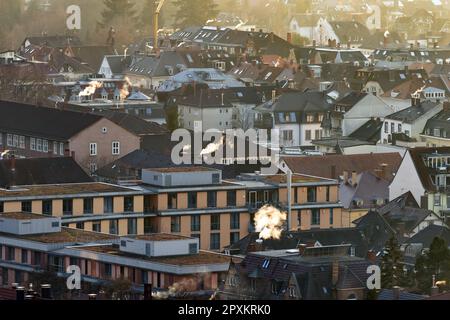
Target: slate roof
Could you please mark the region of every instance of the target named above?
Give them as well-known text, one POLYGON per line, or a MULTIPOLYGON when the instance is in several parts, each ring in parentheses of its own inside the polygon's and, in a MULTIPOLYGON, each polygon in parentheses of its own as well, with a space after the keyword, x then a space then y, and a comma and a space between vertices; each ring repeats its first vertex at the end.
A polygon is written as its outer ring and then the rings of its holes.
MULTIPOLYGON (((407 292, 403 291, 399 292, 399 296, 398 300, 424 300, 427 296, 407 292)), ((394 295, 394 290, 390 289, 382 289, 378 294, 377 300, 396 300, 395 296, 394 295)))
POLYGON ((346 44, 350 37, 352 38, 350 42, 353 43, 360 43, 370 35, 370 33, 367 27, 358 22, 352 21, 329 21, 329 22, 337 36, 338 36, 342 44, 346 44), (355 41, 355 37, 358 39, 355 41))
POLYGON ((70 157, 59 157, 57 158, 38 158, 26 159, 4 160, 0 160, 0 186, 3 188, 11 186, 30 185, 76 183, 92 182, 92 180, 78 164, 70 157), (12 161, 15 161, 15 171, 12 171, 12 161))
POLYGON ((28 40, 31 44, 39 46, 44 46, 44 45, 49 47, 60 48, 66 47, 68 44, 73 45, 81 45, 81 40, 76 36, 54 35, 52 36, 36 36, 28 37, 24 40, 28 40))
POLYGON ((428 101, 423 101, 419 104, 415 106, 410 107, 395 113, 387 116, 386 119, 396 120, 401 121, 405 123, 414 123, 418 119, 424 115, 432 110, 439 105, 439 103, 430 101, 426 100, 428 101))
POLYGON ((78 59, 83 62, 88 64, 97 73, 105 56, 115 54, 113 47, 105 45, 96 45, 78 46, 70 45, 70 49, 73 53, 76 59, 78 59))
POLYGON ((123 55, 109 55, 104 57, 107 59, 107 60, 111 70, 113 74, 118 75, 118 74, 122 74, 129 65, 130 65, 131 61, 131 56, 124 57, 123 55))
POLYGON ((357 139, 363 141, 367 141, 372 143, 376 143, 380 140, 381 136, 381 131, 383 126, 383 122, 379 119, 371 119, 368 121, 359 128, 349 135, 349 137, 357 139))
POLYGON ((375 32, 366 37, 361 43, 361 47, 368 49, 373 49, 384 48, 386 44, 388 48, 405 46, 406 44, 404 40, 398 33, 394 31, 390 31, 388 36, 385 40, 385 31, 375 31, 375 32))
POLYGON ((359 173, 366 171, 370 171, 377 174, 377 170, 381 169, 383 164, 387 164, 386 171, 386 178, 390 181, 392 180, 399 167, 402 160, 401 156, 397 153, 382 153, 378 154, 374 153, 372 154, 344 155, 330 155, 320 156, 298 157, 282 157, 290 169, 295 173, 304 174, 328 178, 337 178, 331 176, 331 168, 335 165, 337 175, 342 175, 344 171, 350 172, 355 171, 359 173))
POLYGON ((81 131, 92 125, 101 119, 100 116, 87 113, 82 113, 69 111, 65 111, 11 102, 0 101, 0 128, 8 132, 41 137, 58 140, 68 140, 76 134, 81 131))
POLYGON ((429 248, 435 237, 441 238, 445 240, 447 244, 450 244, 450 230, 448 226, 429 225, 429 226, 422 230, 406 241, 406 243, 412 244, 419 243, 423 245, 423 248, 429 248))
POLYGON ((179 52, 175 51, 162 51, 159 57, 155 56, 149 56, 137 57, 132 63, 129 67, 126 72, 128 74, 135 75, 139 75, 149 77, 154 77, 171 76, 189 67, 189 63, 179 52), (173 70, 172 75, 169 71, 169 68, 173 70))
POLYGON ((96 113, 115 123, 121 127, 134 134, 139 136, 150 135, 160 135, 164 134, 168 132, 166 128, 158 123, 147 121, 143 119, 132 114, 112 111, 103 111, 96 113))
POLYGON ((442 110, 442 111, 434 116, 428 120, 424 128, 423 133, 424 134, 430 136, 436 136, 434 130, 435 129, 439 129, 439 131, 440 135, 437 137, 443 138, 447 138, 447 136, 450 140, 450 110, 442 110))
POLYGON ((316 112, 322 112, 324 113, 332 109, 334 101, 325 94, 326 93, 315 91, 309 92, 290 92, 282 94, 273 101, 273 99, 257 107, 256 110, 263 112, 300 112, 304 115, 309 112, 313 113, 316 112))

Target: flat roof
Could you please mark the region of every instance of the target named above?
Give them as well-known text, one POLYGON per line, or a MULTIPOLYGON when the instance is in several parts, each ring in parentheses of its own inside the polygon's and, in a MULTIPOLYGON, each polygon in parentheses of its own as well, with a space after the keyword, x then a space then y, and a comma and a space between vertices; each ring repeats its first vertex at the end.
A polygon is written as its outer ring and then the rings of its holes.
POLYGON ((140 191, 104 183, 99 183, 95 182, 93 183, 80 183, 68 184, 46 185, 40 185, 22 186, 16 189, 0 189, 0 198, 17 197, 47 196, 53 196, 51 195, 59 196, 75 194, 105 193, 128 192, 132 192, 134 191, 138 193, 140 191))
MULTIPOLYGON (((292 177, 292 183, 300 183, 321 182, 333 182, 332 180, 328 179, 311 176, 297 174, 293 174, 292 177)), ((279 175, 275 175, 269 176, 264 178, 266 181, 276 183, 283 184, 287 183, 287 175, 283 174, 279 175)))
POLYGON ((28 213, 18 212, 14 212, 12 213, 2 213, 0 214, 0 218, 12 219, 17 220, 34 220, 51 218, 55 218, 55 217, 43 215, 28 213))
POLYGON ((90 243, 98 241, 112 241, 120 238, 117 236, 106 234, 87 231, 84 230, 67 228, 63 227, 60 232, 30 235, 18 235, 6 233, 0 233, 0 236, 4 236, 12 238, 17 238, 23 240, 38 242, 47 244, 58 243, 90 243))
POLYGON ((192 238, 178 235, 162 233, 157 233, 153 234, 140 235, 130 236, 123 236, 126 238, 130 238, 139 240, 152 241, 166 241, 179 240, 194 239, 192 238))
POLYGON ((176 256, 162 257, 149 257, 142 255, 134 254, 120 251, 120 249, 112 246, 91 246, 87 247, 79 248, 81 250, 85 250, 94 252, 135 259, 148 261, 152 262, 173 265, 182 266, 189 265, 187 266, 210 264, 218 264, 227 263, 230 261, 230 257, 225 256, 211 252, 201 251, 197 254, 189 255, 176 256))
POLYGON ((216 169, 198 166, 194 166, 190 167, 177 167, 157 168, 149 168, 145 169, 145 170, 163 173, 168 173, 187 172, 198 172, 217 171, 221 171, 216 169))

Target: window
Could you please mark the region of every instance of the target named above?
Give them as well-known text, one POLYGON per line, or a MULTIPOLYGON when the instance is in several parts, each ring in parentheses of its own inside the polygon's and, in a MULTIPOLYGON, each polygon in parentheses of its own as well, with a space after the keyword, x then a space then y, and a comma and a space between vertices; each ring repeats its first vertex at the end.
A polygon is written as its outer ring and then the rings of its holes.
POLYGON ((2 268, 2 273, 3 285, 7 286, 9 281, 9 274, 8 269, 4 268, 2 268))
POLYGON ((93 198, 86 198, 84 199, 83 200, 83 210, 84 214, 92 214, 93 212, 93 198))
POLYGON ((292 141, 293 139, 293 131, 291 130, 283 130, 282 133, 282 137, 283 141, 292 141))
POLYGON ((53 153, 54 155, 58 155, 58 144, 55 140, 53 143, 53 153))
POLYGON ((326 186, 326 202, 330 202, 330 186, 326 186))
POLYGON ((398 126, 398 132, 401 133, 402 131, 402 124, 399 123, 398 126))
POLYGON ((307 190, 307 202, 312 203, 316 202, 317 200, 317 196, 316 187, 308 187, 307 190))
POLYGON ((238 232, 231 232, 230 235, 230 245, 232 245, 236 243, 240 240, 240 233, 238 232))
POLYGON ((109 229, 109 233, 113 235, 117 235, 118 233, 118 220, 110 220, 109 229))
POLYGON ((195 192, 188 192, 188 208, 193 209, 197 208, 197 193, 195 192))
POLYGON ((291 286, 288 288, 289 298, 295 298, 293 299, 297 298, 297 292, 295 287, 293 286, 291 286))
POLYGON ((105 197, 104 200, 104 212, 107 213, 113 213, 114 211, 114 206, 113 197, 105 197))
POLYGON ((41 152, 43 151, 43 140, 41 139, 37 139, 36 142, 36 151, 41 152))
POLYGON ((80 222, 76 223, 76 229, 83 230, 84 230, 84 222, 80 222))
POLYGON ((434 131, 434 136, 436 137, 440 137, 440 129, 439 128, 435 128, 434 131))
POLYGON ((64 154, 64 150, 65 152, 64 147, 64 143, 60 143, 59 145, 60 151, 60 155, 63 156, 64 154))
POLYGON ((134 197, 132 196, 127 196, 125 197, 124 198, 124 211, 127 212, 134 212, 134 197))
POLYGON ((22 249, 21 252, 21 263, 26 264, 28 264, 28 250, 22 249))
POLYGON ((25 137, 23 136, 19 136, 19 148, 24 149, 25 149, 25 137))
POLYGON ((137 219, 135 218, 131 218, 133 219, 128 219, 128 235, 136 235, 137 233, 137 219))
POLYGON ((34 251, 34 261, 33 265, 37 265, 35 266, 41 265, 42 260, 41 259, 42 255, 41 257, 41 252, 34 251))
POLYGON ((15 259, 15 248, 13 247, 7 247, 7 253, 6 257, 8 261, 14 261, 15 259))
POLYGON ((17 135, 13 135, 13 146, 17 148, 18 146, 19 148, 19 136, 17 135))
POLYGON ((105 277, 109 278, 112 277, 112 265, 108 263, 105 263, 104 266, 105 273, 105 277))
POLYGON ((198 252, 198 247, 197 243, 190 243, 189 246, 189 254, 197 254, 198 252))
POLYGON ((230 207, 235 207, 236 205, 236 191, 232 190, 234 191, 227 191, 227 206, 230 207))
POLYGON ((13 135, 11 134, 7 134, 7 146, 8 146, 12 147, 13 145, 13 135))
POLYGON ((240 214, 238 213, 231 213, 230 216, 230 228, 236 230, 236 229, 240 229, 240 214))
POLYGON ((174 233, 178 233, 180 232, 181 218, 180 216, 175 216, 171 217, 171 232, 174 233))
POLYGON ((306 141, 310 141, 312 140, 311 135, 311 130, 306 130, 305 133, 305 139, 306 141))
POLYGON ((48 153, 49 149, 48 140, 43 140, 43 152, 48 153))
POLYGON ((112 155, 120 155, 120 142, 116 141, 112 142, 112 155))
POLYGON ((334 222, 334 211, 331 207, 330 209, 329 212, 329 222, 330 226, 333 226, 334 222))
POLYGON ((33 212, 32 211, 32 202, 30 201, 23 201, 21 205, 22 212, 29 213, 33 212))
POLYGON ((440 206, 441 204, 441 198, 440 194, 434 194, 434 205, 436 206, 440 206))
POLYGON ((92 225, 92 231, 95 232, 101 232, 101 222, 93 222, 92 225))
POLYGON ((91 174, 93 174, 97 171, 98 167, 97 169, 97 164, 93 162, 89 163, 89 169, 91 174))
POLYGON ((210 250, 220 250, 220 234, 218 233, 214 233, 210 235, 210 250))
POLYGON ((36 149, 36 139, 34 138, 30 138, 30 149, 33 151, 37 150, 36 149))
POLYGON ((64 199, 63 202, 63 215, 72 215, 73 213, 73 200, 71 199, 64 199))
POLYGON ((307 123, 313 123, 314 121, 314 115, 310 114, 308 114, 307 117, 307 123))
POLYGON ((386 122, 384 124, 384 131, 385 133, 389 133, 389 124, 390 123, 386 122))
POLYGON ((198 215, 192 215, 191 218, 191 231, 194 232, 199 232, 201 227, 200 226, 200 220, 202 218, 198 215))
POLYGON ((391 123, 391 133, 395 133, 395 124, 393 123, 391 123))
POLYGON ((90 152, 90 156, 96 156, 97 154, 97 143, 90 143, 89 148, 90 152))
POLYGON ((4 211, 4 203, 2 202, 0 202, 0 213, 3 213, 4 211))
POLYGON ((207 194, 207 206, 210 208, 215 208, 217 205, 217 192, 213 191, 208 191, 207 194))
POLYGON ((315 130, 315 139, 317 140, 321 139, 322 133, 321 135, 321 130, 315 130))
POLYGON ((43 200, 42 203, 42 213, 45 215, 52 215, 52 200, 43 200))
POLYGON ((409 130, 405 130, 405 134, 406 136, 410 136, 410 131, 409 130))
POLYGON ((214 214, 212 215, 211 216, 211 230, 220 230, 220 214, 214 214))
POLYGON ((168 209, 176 209, 177 207, 177 194, 175 193, 169 193, 168 196, 168 209))
POLYGON ((320 225, 320 210, 318 209, 311 209, 311 224, 312 226, 316 226, 320 225))

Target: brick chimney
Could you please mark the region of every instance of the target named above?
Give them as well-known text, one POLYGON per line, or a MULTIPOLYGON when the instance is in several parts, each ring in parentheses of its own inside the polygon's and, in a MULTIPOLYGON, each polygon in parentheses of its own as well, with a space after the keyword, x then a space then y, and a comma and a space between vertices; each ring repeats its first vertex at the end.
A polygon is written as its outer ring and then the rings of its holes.
POLYGON ((374 251, 370 250, 369 252, 368 250, 367 256, 367 260, 371 261, 370 262, 375 264, 376 262, 376 255, 374 251))
POLYGON ((392 288, 393 292, 393 300, 399 300, 400 298, 400 296, 401 288, 397 286, 395 286, 392 288))
POLYGON ((347 184, 349 179, 349 175, 348 171, 344 171, 343 174, 343 180, 344 184, 347 184))
POLYGON ((339 279, 339 261, 335 260, 337 261, 333 261, 332 266, 332 284, 334 287, 337 283, 339 279))
POLYGON ((357 180, 358 180, 357 177, 357 173, 356 171, 352 171, 352 186, 355 187, 356 187, 358 183, 357 180))
POLYGON ((297 247, 299 251, 299 255, 302 256, 303 256, 306 250, 307 246, 306 244, 299 244, 297 247))
POLYGON ((289 32, 287 34, 287 42, 291 44, 292 44, 292 34, 293 33, 289 32))
POLYGON ((445 101, 444 103, 443 101, 443 110, 446 111, 450 111, 450 103, 449 101, 445 101))

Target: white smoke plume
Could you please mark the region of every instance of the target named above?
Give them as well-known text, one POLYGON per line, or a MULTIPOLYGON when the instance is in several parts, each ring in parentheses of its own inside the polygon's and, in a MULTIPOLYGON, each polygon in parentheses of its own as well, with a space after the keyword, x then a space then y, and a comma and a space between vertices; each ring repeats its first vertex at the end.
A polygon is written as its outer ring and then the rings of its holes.
POLYGON ((197 284, 195 280, 193 279, 185 279, 180 282, 173 283, 172 287, 171 285, 167 291, 157 292, 153 294, 154 297, 158 299, 167 299, 171 297, 176 297, 176 296, 193 290, 193 288, 196 288, 197 284))
POLYGON ((94 94, 95 94, 96 90, 102 87, 103 85, 101 82, 97 81, 91 81, 87 87, 82 91, 79 94, 80 97, 90 96, 94 94))
POLYGON ((256 232, 259 232, 259 238, 264 240, 273 239, 279 240, 281 235, 283 225, 287 218, 287 214, 270 205, 264 205, 255 215, 254 219, 256 232))
POLYGON ((224 142, 224 137, 222 137, 220 141, 208 144, 206 148, 201 151, 200 156, 207 155, 211 154, 217 151, 223 146, 224 142))
POLYGON ((129 95, 130 94, 129 90, 132 85, 128 77, 125 77, 124 80, 125 82, 122 87, 120 91, 120 96, 121 100, 125 100, 129 95))

